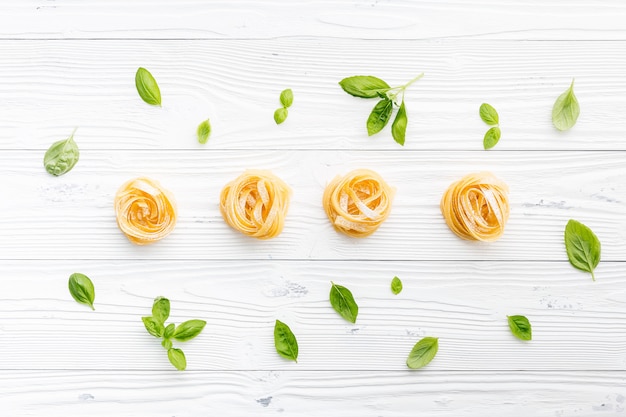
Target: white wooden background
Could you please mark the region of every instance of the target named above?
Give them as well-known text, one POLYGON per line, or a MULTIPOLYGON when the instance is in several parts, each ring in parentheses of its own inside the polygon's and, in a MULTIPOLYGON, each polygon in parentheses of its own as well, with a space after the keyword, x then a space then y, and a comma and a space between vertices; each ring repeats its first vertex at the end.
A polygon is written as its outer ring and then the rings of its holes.
POLYGON ((26 0, 0 2, 0 396, 1 416, 309 416, 625 416, 626 400, 626 3, 620 0, 451 1, 370 0, 250 1, 133 1, 26 0), (294 194, 284 233, 272 242, 254 241, 234 233, 222 221, 217 204, 220 188, 246 168, 269 168, 293 186, 294 194), (511 186, 512 213, 503 239, 489 245, 461 241, 448 230, 438 211, 439 198, 450 182, 475 170, 491 170, 511 186), (326 180, 357 167, 373 168, 398 189, 391 216, 376 234, 364 240, 349 239, 332 231, 319 202, 326 180), (112 205, 113 193, 126 180, 137 175, 153 176, 176 195, 180 218, 174 233, 154 247, 133 247, 116 227, 112 205), (427 74, 406 93, 409 122, 406 148, 397 147, 387 131, 368 139, 363 125, 373 102, 347 96, 336 83, 346 75, 371 74, 400 85, 421 72, 427 74), (174 371, 158 341, 147 334, 140 320, 158 294, 172 299, 172 321, 203 317, 209 323, 199 338, 181 345, 188 357, 188 371, 174 371), (590 225, 604 244, 596 282, 567 263, 561 234, 569 217, 590 225), (42 167, 43 153, 52 142, 66 137, 75 127, 82 158, 71 173, 54 179, 42 167), (574 77, 582 111, 577 125, 570 132, 556 132, 550 121, 551 105, 574 77), (330 279, 351 288, 361 308, 356 325, 345 323, 327 303, 330 279), (299 363, 286 362, 274 352, 272 331, 277 318, 290 324, 300 343, 299 363), (413 344, 425 335, 440 337, 440 353, 426 369, 409 371, 404 362, 413 344), (500 112, 503 137, 494 150, 482 151, 483 124, 477 113, 481 102, 490 102, 500 112), (138 65, 150 69, 160 84, 164 108, 149 107, 137 97, 133 76, 138 65), (67 277, 77 270, 90 276, 96 284, 96 312, 74 302, 67 291, 67 277), (522 313, 532 320, 534 341, 525 344, 510 336, 505 315, 522 313), (292 88, 296 97, 287 122, 277 127, 271 118, 283 88, 292 88), (210 116, 214 131, 207 146, 195 143, 196 124, 210 116), (404 279, 404 292, 393 297, 388 286, 394 274, 404 279))

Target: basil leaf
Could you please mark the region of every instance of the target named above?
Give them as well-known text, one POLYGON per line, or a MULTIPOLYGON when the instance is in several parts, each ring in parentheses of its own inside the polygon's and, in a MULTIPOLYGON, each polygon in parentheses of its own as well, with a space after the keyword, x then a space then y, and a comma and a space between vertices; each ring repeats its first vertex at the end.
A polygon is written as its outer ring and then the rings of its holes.
POLYGON ((92 310, 96 310, 93 305, 95 297, 95 289, 93 283, 86 275, 79 273, 74 273, 70 275, 68 285, 71 296, 79 303, 85 304, 91 307, 92 310))
POLYGON ((385 81, 373 76, 353 76, 342 79, 339 83, 343 90, 352 96, 364 98, 374 98, 379 97, 379 93, 385 93, 390 87, 385 81))
POLYGON ((391 282, 391 291, 396 295, 400 293, 402 291, 403 287, 402 281, 396 276, 395 275, 391 282))
POLYGON ((528 319, 524 316, 518 315, 508 316, 508 322, 511 332, 515 336, 519 339, 527 341, 532 339, 532 332, 531 325, 528 319))
POLYGON ((152 75, 147 69, 141 67, 137 69, 135 80, 135 84, 138 92, 143 101, 151 105, 157 105, 161 106, 161 95, 159 87, 156 81, 152 75))
POLYGON ((146 316, 141 318, 148 333, 158 338, 162 337, 164 333, 164 328, 163 323, 156 320, 150 316, 146 316))
POLYGON ((405 137, 407 125, 408 120, 405 107, 404 100, 403 100, 391 128, 393 138, 400 145, 404 146, 405 141, 405 137))
POLYGON ((555 127, 559 130, 563 131, 569 129, 574 126, 580 113, 580 107, 577 99, 574 93, 573 86, 574 88, 574 80, 573 79, 570 87, 563 93, 559 96, 554 104, 552 112, 552 120, 555 127))
POLYGON ((389 120, 393 107, 393 101, 389 99, 383 99, 378 102, 373 109, 369 116, 366 124, 368 133, 368 137, 381 131, 385 127, 389 120))
POLYGON ((197 134, 198 142, 202 144, 206 144, 208 140, 211 133, 211 127, 209 119, 206 120, 200 123, 197 129, 197 134))
POLYGON ((174 333, 175 329, 175 324, 171 323, 166 327, 165 328, 163 336, 166 339, 168 339, 172 337, 174 333))
POLYGON ((438 349, 438 338, 428 337, 424 337, 415 344, 408 357, 406 363, 409 368, 414 369, 418 369, 423 367, 430 363, 437 353, 438 349))
POLYGON ((329 297, 331 305, 343 318, 352 323, 355 323, 358 315, 358 306, 355 301, 351 292, 345 287, 338 285, 331 281, 332 284, 329 297))
POLYGON ((163 339, 161 343, 163 347, 167 350, 169 350, 173 345, 170 339, 163 339))
POLYGON ((295 336, 288 325, 276 319, 274 330, 274 341, 276 350, 279 355, 287 359, 293 360, 297 363, 298 351, 298 344, 295 336))
POLYGON ((276 124, 280 124, 284 122, 286 119, 288 115, 288 111, 287 109, 283 107, 284 108, 278 108, 274 113, 274 119, 276 123, 276 124))
POLYGON ((499 116, 497 112, 494 107, 493 107, 487 103, 483 103, 480 107, 479 112, 481 118, 486 124, 494 126, 499 124, 499 116))
POLYGON ((152 316, 155 320, 163 325, 165 321, 169 317, 170 311, 170 302, 167 298, 161 297, 157 297, 154 301, 152 308, 152 316))
POLYGON ((591 273, 592 278, 595 282, 594 270, 599 263, 601 255, 601 244, 597 236, 593 233, 591 229, 576 220, 570 219, 566 226, 564 236, 567 255, 570 262, 574 267, 580 270, 591 273))
POLYGON ((47 172, 55 176, 60 176, 70 171, 75 166, 79 159, 80 153, 77 145, 73 138, 76 128, 69 138, 55 142, 49 147, 44 156, 44 166, 47 172))
POLYGON ((184 342, 190 340, 194 338, 202 331, 206 324, 206 321, 200 320, 190 320, 184 322, 177 326, 172 337, 176 340, 184 342))
POLYGON ((496 126, 489 129, 485 134, 483 142, 484 149, 487 150, 492 148, 497 144, 500 139, 501 135, 501 131, 499 127, 496 126))
POLYGON ((291 106, 293 102, 293 93, 291 89, 286 89, 281 92, 280 97, 280 101, 284 108, 287 108, 291 106))
POLYGON ((181 371, 186 369, 186 359, 184 354, 182 350, 172 347, 168 349, 168 357, 170 362, 176 369, 181 371))

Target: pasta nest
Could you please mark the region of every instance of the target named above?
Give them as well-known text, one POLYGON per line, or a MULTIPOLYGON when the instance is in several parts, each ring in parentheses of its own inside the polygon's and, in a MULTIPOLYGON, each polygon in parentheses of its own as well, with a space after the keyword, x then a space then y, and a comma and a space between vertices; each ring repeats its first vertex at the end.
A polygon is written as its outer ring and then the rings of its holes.
POLYGON ((169 192, 161 187, 158 182, 144 177, 140 177, 131 180, 122 185, 116 194, 114 201, 117 223, 120 229, 131 242, 140 245, 147 245, 161 240, 173 231, 177 218, 177 213, 173 198, 169 192))
POLYGON ((365 237, 374 233, 390 214, 392 200, 395 190, 386 183, 378 173, 367 169, 357 169, 343 176, 337 176, 327 185, 323 197, 323 206, 328 217, 336 230, 352 237, 365 237))
POLYGON ((449 228, 458 236, 466 240, 495 241, 503 234, 505 225, 509 217, 508 186, 502 181, 489 172, 479 172, 470 174, 451 184, 442 197, 440 205, 441 211, 449 228))
POLYGON ((234 229, 246 235, 260 239, 270 239, 277 236, 282 232, 289 205, 291 191, 285 182, 268 171, 258 170, 248 170, 222 188, 220 198, 220 210, 226 223, 234 229))

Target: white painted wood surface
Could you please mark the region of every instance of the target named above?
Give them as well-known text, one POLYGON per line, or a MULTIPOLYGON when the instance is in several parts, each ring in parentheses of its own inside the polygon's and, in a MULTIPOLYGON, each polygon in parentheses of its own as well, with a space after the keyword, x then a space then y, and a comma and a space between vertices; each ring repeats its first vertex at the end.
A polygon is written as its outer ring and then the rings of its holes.
POLYGON ((607 416, 626 416, 626 140, 626 3, 619 1, 375 1, 123 1, 30 0, 0 3, 0 280, 0 407, 2 416, 239 416, 279 414, 290 416, 607 416), (246 168, 269 168, 293 186, 293 197, 284 233, 274 241, 257 242, 236 234, 223 223, 216 204, 220 188, 246 168), (511 186, 512 214, 503 239, 489 245, 460 241, 446 228, 437 205, 447 185, 470 171, 492 170, 511 186), (345 239, 331 228, 319 203, 324 186, 333 176, 361 167, 376 169, 397 191, 391 216, 376 234, 364 240, 345 239), (172 236, 151 247, 131 246, 115 225, 111 198, 121 183, 138 174, 156 178, 176 196, 180 220, 172 236), (336 84, 344 76, 373 73, 399 85, 422 71, 427 74, 406 93, 410 124, 405 149, 397 146, 387 131, 368 139, 363 124, 373 103, 348 96, 336 84), (158 294, 172 299, 172 321, 206 318, 208 328, 195 340, 182 344, 190 366, 186 372, 174 372, 157 340, 146 333, 140 320, 158 294), (562 241, 563 227, 570 217, 590 225, 603 243, 597 283, 568 264, 562 241), (67 136, 75 126, 82 157, 73 171, 57 179, 42 168, 43 153, 51 143, 67 136), (577 126, 567 133, 557 132, 550 123, 551 105, 574 77, 582 110, 577 126), (361 308, 355 326, 342 321, 327 302, 330 279, 351 288, 361 308), (284 361, 273 351, 272 328, 275 318, 289 323, 300 341, 299 364, 284 361), (411 372, 403 365, 411 346, 423 335, 440 336, 440 353, 426 369, 411 372), (476 113, 485 100, 500 111, 504 138, 492 152, 481 151, 484 126, 476 113), (139 65, 150 68, 162 88, 164 108, 152 108, 137 98, 133 74, 139 65), (97 288, 95 313, 73 301, 67 291, 67 277, 76 270, 91 276, 97 288), (506 325, 506 314, 527 314, 534 326, 534 341, 525 344, 511 337, 506 325), (271 118, 281 89, 292 87, 296 97, 287 122, 277 127, 271 118), (209 116, 214 130, 207 146, 195 143, 194 128, 209 116), (388 288, 394 274, 404 279, 405 291, 395 297, 388 288))

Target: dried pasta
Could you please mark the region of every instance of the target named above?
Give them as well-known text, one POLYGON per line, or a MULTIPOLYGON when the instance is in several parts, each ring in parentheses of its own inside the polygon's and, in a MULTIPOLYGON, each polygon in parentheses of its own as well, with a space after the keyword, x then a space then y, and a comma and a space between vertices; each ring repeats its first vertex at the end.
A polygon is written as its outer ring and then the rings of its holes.
POLYGON ((468 240, 491 241, 497 240, 504 233, 504 228, 509 216, 508 187, 504 182, 488 172, 479 172, 470 174, 451 184, 444 194, 440 204, 441 211, 449 228, 458 236, 468 240))
POLYGON ((117 223, 120 229, 131 242, 140 245, 150 244, 160 240, 172 232, 176 224, 177 216, 175 204, 170 193, 161 187, 158 182, 145 177, 141 177, 129 181, 122 185, 115 196, 114 203, 116 214, 117 223))
POLYGON ((256 170, 247 170, 237 178, 226 185, 221 192, 220 199, 220 210, 224 219, 228 225, 246 235, 260 239, 270 239, 276 237, 282 232, 288 209, 291 190, 282 180, 268 171, 256 170))
POLYGON ((338 176, 329 183, 325 190, 323 197, 323 206, 327 215, 335 229, 351 237, 365 237, 373 234, 389 215, 392 201, 395 190, 386 183, 378 173, 367 169, 357 169, 342 177, 338 176))

